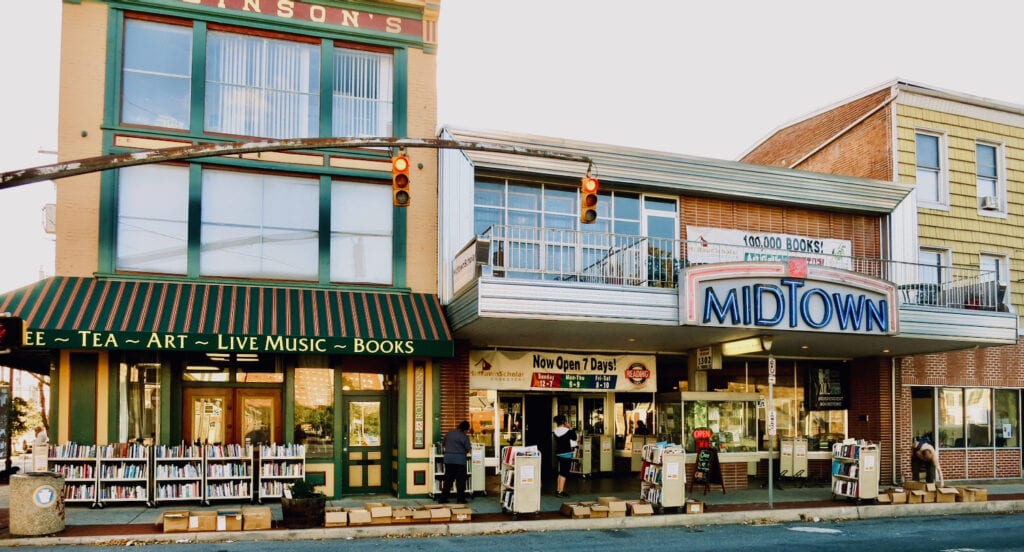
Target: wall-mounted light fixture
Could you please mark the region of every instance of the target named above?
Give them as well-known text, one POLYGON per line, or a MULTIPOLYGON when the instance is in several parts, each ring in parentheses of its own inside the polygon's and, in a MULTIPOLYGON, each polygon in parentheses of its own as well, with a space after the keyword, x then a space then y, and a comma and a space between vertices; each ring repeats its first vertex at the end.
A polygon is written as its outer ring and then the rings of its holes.
POLYGON ((722 354, 725 356, 735 356, 770 351, 773 344, 773 337, 769 335, 759 336, 724 343, 722 345, 722 354))

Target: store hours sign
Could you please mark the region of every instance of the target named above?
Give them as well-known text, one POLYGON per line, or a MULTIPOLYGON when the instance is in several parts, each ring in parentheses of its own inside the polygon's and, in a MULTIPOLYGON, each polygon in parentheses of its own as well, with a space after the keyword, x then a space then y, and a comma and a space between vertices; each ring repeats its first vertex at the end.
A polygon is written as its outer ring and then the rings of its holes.
POLYGON ((539 351, 506 351, 485 350, 470 352, 470 389, 577 391, 631 391, 652 392, 656 391, 655 357, 648 355, 610 355, 539 351))

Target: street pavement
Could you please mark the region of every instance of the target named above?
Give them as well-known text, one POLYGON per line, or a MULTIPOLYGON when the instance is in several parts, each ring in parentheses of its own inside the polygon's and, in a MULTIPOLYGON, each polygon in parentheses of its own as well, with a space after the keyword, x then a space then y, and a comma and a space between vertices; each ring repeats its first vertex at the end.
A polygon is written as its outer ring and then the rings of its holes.
MULTIPOLYGON (((562 503, 568 501, 594 501, 600 496, 616 496, 627 500, 638 497, 640 482, 633 477, 570 480, 567 499, 555 497, 551 490, 543 494, 539 513, 513 516, 502 511, 496 492, 475 496, 468 503, 475 518, 467 522, 434 523, 303 529, 278 528, 282 518, 279 503, 268 502, 274 521, 274 529, 262 531, 165 533, 159 530, 163 511, 184 509, 221 510, 237 509, 248 504, 216 503, 205 505, 198 502, 161 504, 151 507, 143 503, 92 508, 85 506, 66 506, 66 530, 54 535, 36 536, 12 536, 5 530, 0 533, 0 546, 47 546, 67 544, 117 544, 348 539, 352 538, 449 536, 568 530, 619 529, 678 526, 685 527, 736 524, 762 524, 971 514, 1024 512, 1024 481, 971 482, 971 486, 988 488, 988 502, 969 502, 887 505, 876 504, 874 500, 856 501, 833 498, 828 485, 788 481, 770 491, 757 481, 752 481, 748 489, 724 492, 713 486, 705 495, 701 486, 688 491, 686 497, 704 501, 705 513, 687 514, 671 508, 650 516, 632 516, 613 518, 570 519, 558 513, 562 503)), ((399 499, 389 495, 346 497, 328 502, 328 506, 361 507, 368 502, 382 502, 391 506, 422 506, 436 503, 430 498, 399 499)), ((8 485, 0 485, 0 511, 9 511, 12 516, 27 515, 25 509, 33 506, 10 504, 8 485)))

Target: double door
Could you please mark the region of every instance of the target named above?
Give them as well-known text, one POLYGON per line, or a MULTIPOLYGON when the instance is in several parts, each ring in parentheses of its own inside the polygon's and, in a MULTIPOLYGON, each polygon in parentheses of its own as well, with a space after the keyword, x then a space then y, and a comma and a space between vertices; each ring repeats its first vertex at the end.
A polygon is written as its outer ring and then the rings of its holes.
POLYGON ((248 440, 254 446, 264 443, 283 443, 281 412, 281 393, 279 389, 217 388, 189 388, 183 388, 184 413, 182 435, 191 442, 203 444, 243 444, 248 440))

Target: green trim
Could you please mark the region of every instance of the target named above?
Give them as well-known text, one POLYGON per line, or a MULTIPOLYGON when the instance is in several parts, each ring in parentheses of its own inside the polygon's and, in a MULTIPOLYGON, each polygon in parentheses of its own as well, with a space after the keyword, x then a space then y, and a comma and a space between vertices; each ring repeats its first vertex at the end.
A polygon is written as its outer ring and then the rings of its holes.
POLYGON ((106 49, 109 54, 106 60, 106 73, 104 81, 105 90, 104 107, 103 124, 107 125, 120 120, 120 79, 122 63, 124 35, 124 23, 123 12, 116 10, 110 10, 108 16, 108 30, 106 44, 106 49))
POLYGON ((394 424, 397 428, 396 448, 397 452, 397 468, 392 481, 398 498, 405 498, 410 494, 406 492, 410 482, 405 480, 406 466, 409 460, 409 451, 406 446, 409 427, 408 420, 409 408, 407 402, 399 399, 410 387, 408 371, 409 363, 407 361, 397 369, 396 385, 391 398, 396 403, 396 419, 394 424))
MULTIPOLYGON (((288 363, 284 370, 284 375, 282 403, 282 441, 285 443, 294 443, 295 411, 294 403, 295 399, 295 373, 293 363, 288 363)), ((285 359, 279 356, 275 359, 279 363, 283 363, 285 359)))
MULTIPOLYGON (((108 376, 108 400, 106 405, 98 405, 98 408, 105 408, 107 412, 107 442, 120 442, 119 430, 120 400, 120 388, 119 384, 121 355, 112 353, 108 355, 108 360, 106 368, 108 376)), ((100 367, 101 370, 105 368, 100 367)))
POLYGON ((321 43, 320 92, 319 137, 331 137, 333 133, 333 102, 334 76, 334 41, 324 38, 321 43))
POLYGON ((182 415, 173 416, 174 410, 180 411, 181 407, 180 386, 175 385, 176 380, 173 376, 173 367, 166 356, 162 355, 160 365, 160 403, 159 410, 160 424, 159 443, 166 443, 178 442, 182 439, 171 440, 171 435, 181 436, 182 415))
POLYGON ((347 463, 342 449, 346 441, 345 433, 347 429, 343 427, 342 402, 343 396, 340 379, 341 367, 332 367, 334 391, 334 401, 332 405, 334 417, 334 425, 333 462, 335 474, 334 497, 342 497, 344 485, 343 481, 347 476, 347 463))
POLYGON ((205 104, 207 29, 206 23, 201 21, 195 21, 192 28, 193 35, 190 98, 189 133, 194 136, 203 134, 205 129, 205 104))
MULTIPOLYGON (((393 132, 395 137, 407 137, 408 59, 408 51, 403 49, 395 51, 394 60, 393 132)), ((393 207, 393 285, 400 287, 408 286, 407 225, 407 217, 408 207, 393 207)), ((410 182, 411 201, 416 201, 415 194, 415 182, 410 182)), ((421 201, 429 199, 421 197, 421 201)))
POLYGON ((49 371, 50 379, 50 398, 48 407, 49 412, 47 432, 51 441, 57 443, 62 425, 62 421, 59 416, 59 407, 61 392, 61 355, 60 351, 51 351, 52 366, 57 367, 49 371))
MULTIPOLYGON (((98 257, 97 262, 99 271, 114 271, 116 262, 116 238, 118 214, 117 209, 117 171, 103 171, 100 175, 100 197, 98 229, 98 257)), ((105 140, 110 138, 109 134, 105 140)))
MULTIPOLYGON (((442 399, 440 366, 438 362, 432 360, 432 381, 433 387, 432 391, 433 401, 433 427, 431 437, 436 436, 439 441, 442 429, 441 426, 442 422, 441 403, 442 399)), ((436 439, 428 439, 428 446, 433 443, 436 439)))
POLYGON ((186 267, 188 279, 200 278, 201 254, 201 235, 202 171, 202 166, 194 163, 189 165, 188 201, 187 212, 187 256, 186 267))
POLYGON ((331 271, 331 244, 332 230, 331 226, 332 204, 332 180, 330 176, 321 175, 319 192, 318 255, 319 262, 318 271, 320 285, 330 285, 331 271))
POLYGON ((79 443, 95 443, 97 438, 95 421, 97 417, 97 406, 96 402, 98 354, 94 353, 83 353, 71 352, 70 357, 70 368, 74 385, 70 388, 69 407, 69 441, 79 443), (73 419, 78 423, 72 423, 73 419))

